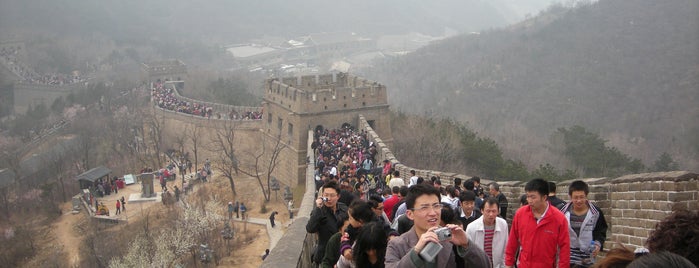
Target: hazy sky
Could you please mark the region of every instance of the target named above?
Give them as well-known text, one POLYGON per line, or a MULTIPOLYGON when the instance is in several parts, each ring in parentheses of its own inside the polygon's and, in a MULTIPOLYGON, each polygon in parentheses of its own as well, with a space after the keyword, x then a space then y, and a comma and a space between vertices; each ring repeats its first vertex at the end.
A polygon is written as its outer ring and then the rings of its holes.
POLYGON ((138 32, 147 32, 151 35, 165 34, 170 35, 174 34, 205 40, 241 41, 259 37, 289 35, 289 37, 316 32, 329 32, 350 31, 367 36, 419 32, 435 36, 443 34, 445 29, 453 29, 462 32, 479 31, 490 28, 503 26, 520 20, 527 14, 534 15, 549 5, 553 0, 453 0, 433 1, 411 0, 358 0, 346 2, 318 0, 277 0, 255 1, 217 0, 198 2, 179 0, 158 0, 142 1, 130 0, 99 2, 88 0, 0 0, 0 36, 29 29, 72 34, 90 32, 96 32, 119 39, 134 35, 139 36, 138 32))

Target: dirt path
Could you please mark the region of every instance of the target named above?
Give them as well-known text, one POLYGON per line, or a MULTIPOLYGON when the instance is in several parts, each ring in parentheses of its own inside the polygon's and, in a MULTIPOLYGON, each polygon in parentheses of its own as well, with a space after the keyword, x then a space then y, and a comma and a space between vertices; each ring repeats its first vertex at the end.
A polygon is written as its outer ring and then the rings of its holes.
MULTIPOLYGON (((69 267, 78 267, 80 263, 80 248, 84 235, 77 226, 83 224, 89 217, 83 205, 79 214, 72 214, 72 204, 70 201, 65 203, 60 207, 63 213, 51 227, 51 229, 55 237, 55 241, 58 245, 62 245, 63 250, 66 254, 69 265, 69 267)), ((116 211, 116 200, 124 196, 128 200, 130 194, 140 192, 140 185, 136 184, 132 185, 128 185, 123 189, 119 190, 118 194, 113 194, 100 198, 99 201, 107 205, 110 211, 110 215, 125 220, 137 218, 142 210, 156 204, 156 202, 150 202, 135 204, 131 204, 127 201, 126 207, 129 209, 124 211, 119 215, 114 215, 116 211)))
MULTIPOLYGON (((273 235, 277 239, 283 235, 289 222, 285 202, 274 197, 267 205, 267 212, 260 213, 261 200, 260 193, 255 190, 257 186, 255 181, 241 179, 238 185, 240 193, 237 198, 231 198, 227 181, 222 178, 216 178, 206 186, 213 188, 216 194, 228 197, 231 201, 238 200, 246 203, 249 208, 249 217, 258 218, 266 224, 271 211, 278 211, 277 226, 273 235)), ((66 202, 61 207, 62 214, 50 227, 54 240, 50 242, 61 246, 68 262, 68 267, 79 267, 81 260, 80 250, 84 236, 77 226, 85 224, 89 217, 84 208, 77 214, 71 214, 71 202, 66 202)), ((260 257, 264 250, 270 247, 270 238, 264 225, 248 224, 245 236, 247 241, 239 244, 230 256, 224 255, 219 267, 258 267, 262 261, 260 257)), ((140 184, 128 185, 124 189, 120 189, 118 194, 109 195, 98 199, 109 207, 112 216, 114 216, 116 200, 124 195, 128 201, 130 193, 140 193, 140 184)), ((143 212, 153 205, 160 204, 155 202, 131 203, 127 202, 127 210, 117 216, 124 220, 132 221, 141 217, 143 212)), ((236 229, 240 231, 244 230, 242 222, 235 222, 236 229)), ((155 191, 161 190, 157 184, 155 191)))
POLYGON ((65 203, 61 206, 61 210, 66 212, 51 226, 56 236, 56 243, 61 244, 69 262, 69 267, 78 267, 80 260, 79 248, 80 248, 82 237, 80 233, 76 232, 74 228, 85 216, 84 212, 77 214, 71 214, 71 203, 65 203))

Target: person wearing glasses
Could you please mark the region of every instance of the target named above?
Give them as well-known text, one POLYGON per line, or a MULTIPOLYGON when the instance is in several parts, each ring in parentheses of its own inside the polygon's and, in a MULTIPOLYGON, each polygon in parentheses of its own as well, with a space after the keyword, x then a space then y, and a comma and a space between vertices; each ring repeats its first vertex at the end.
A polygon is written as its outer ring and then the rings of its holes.
POLYGON ((323 185, 321 194, 316 200, 316 206, 313 210, 307 223, 306 227, 307 233, 318 233, 318 243, 313 253, 313 257, 312 259, 315 264, 320 264, 324 257, 326 244, 332 235, 338 232, 338 219, 340 219, 342 215, 347 215, 347 206, 339 201, 340 195, 339 185, 334 181, 329 181, 323 185))
POLYGON ((398 237, 390 240, 386 252, 385 267, 490 267, 490 263, 485 252, 469 241, 465 232, 459 225, 447 224, 446 226, 451 233, 450 238, 441 241, 434 231, 438 229, 443 205, 440 201, 440 194, 439 190, 428 185, 420 184, 411 187, 406 198, 407 211, 405 215, 415 223, 410 230, 398 237), (441 248, 432 261, 427 260, 421 252, 428 247, 433 248, 432 243, 440 244, 441 248))

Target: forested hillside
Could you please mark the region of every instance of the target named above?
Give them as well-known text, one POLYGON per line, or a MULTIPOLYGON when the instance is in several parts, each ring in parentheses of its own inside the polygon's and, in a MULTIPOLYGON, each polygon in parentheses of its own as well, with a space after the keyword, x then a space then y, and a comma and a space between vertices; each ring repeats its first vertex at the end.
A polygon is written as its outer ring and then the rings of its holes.
POLYGON ((560 167, 570 166, 570 159, 565 158, 551 136, 559 129, 579 125, 599 135, 611 145, 634 158, 640 158, 647 167, 665 151, 680 163, 680 168, 696 170, 699 166, 696 160, 699 152, 699 24, 699 2, 694 0, 655 1, 651 0, 603 0, 573 8, 553 7, 538 16, 507 28, 455 37, 400 58, 391 58, 377 65, 375 69, 363 71, 363 75, 386 84, 393 108, 405 112, 449 117, 467 124, 482 135, 492 138, 500 145, 507 156, 524 161, 530 168, 548 162, 560 167))

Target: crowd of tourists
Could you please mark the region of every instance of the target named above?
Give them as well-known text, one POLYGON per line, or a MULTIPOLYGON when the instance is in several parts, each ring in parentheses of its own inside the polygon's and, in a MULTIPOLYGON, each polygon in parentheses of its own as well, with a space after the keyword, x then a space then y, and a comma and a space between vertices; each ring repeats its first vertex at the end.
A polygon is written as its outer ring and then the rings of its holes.
POLYGON ((175 94, 175 89, 168 87, 161 81, 158 81, 152 84, 151 95, 152 99, 160 108, 182 113, 209 118, 239 120, 258 120, 262 119, 262 113, 257 111, 245 111, 241 112, 234 110, 228 112, 214 111, 213 107, 205 104, 181 99, 175 94))
POLYGON ((175 94, 174 89, 170 87, 165 87, 164 83, 159 81, 154 83, 151 92, 151 96, 154 102, 161 108, 182 113, 210 118, 213 112, 213 108, 200 103, 192 102, 178 99, 175 94))
POLYGON ((317 233, 318 239, 312 253, 314 266, 327 267, 649 267, 655 263, 655 267, 694 267, 699 261, 699 217, 696 211, 677 210, 651 233, 646 244, 649 250, 635 253, 622 247, 609 250, 606 257, 599 256, 604 248, 608 228, 607 219, 601 209, 588 199, 589 187, 582 179, 572 182, 567 189, 569 201, 563 201, 555 196, 556 184, 539 178, 526 183, 519 207, 508 224, 507 217, 508 201, 496 182, 481 186, 478 176, 464 181, 456 178, 444 186, 440 177, 423 178, 410 171, 410 177, 404 179, 388 160, 376 165, 376 148, 363 131, 357 131, 347 124, 340 129, 316 129, 312 146, 316 163, 316 180, 317 198, 306 227, 308 233, 317 233))
MULTIPOLYGON (((261 120, 262 118, 262 113, 257 111, 248 111, 240 112, 233 110, 231 110, 228 115, 228 118, 232 120, 261 120)), ((219 113, 219 119, 221 118, 219 113)))
POLYGON ((19 56, 21 51, 21 47, 13 47, 4 47, 0 49, 0 62, 16 75, 22 78, 22 81, 33 84, 52 85, 57 85, 57 86, 77 83, 86 81, 77 72, 73 74, 61 74, 57 73, 41 74, 37 72, 33 69, 27 66, 21 61, 19 56))

